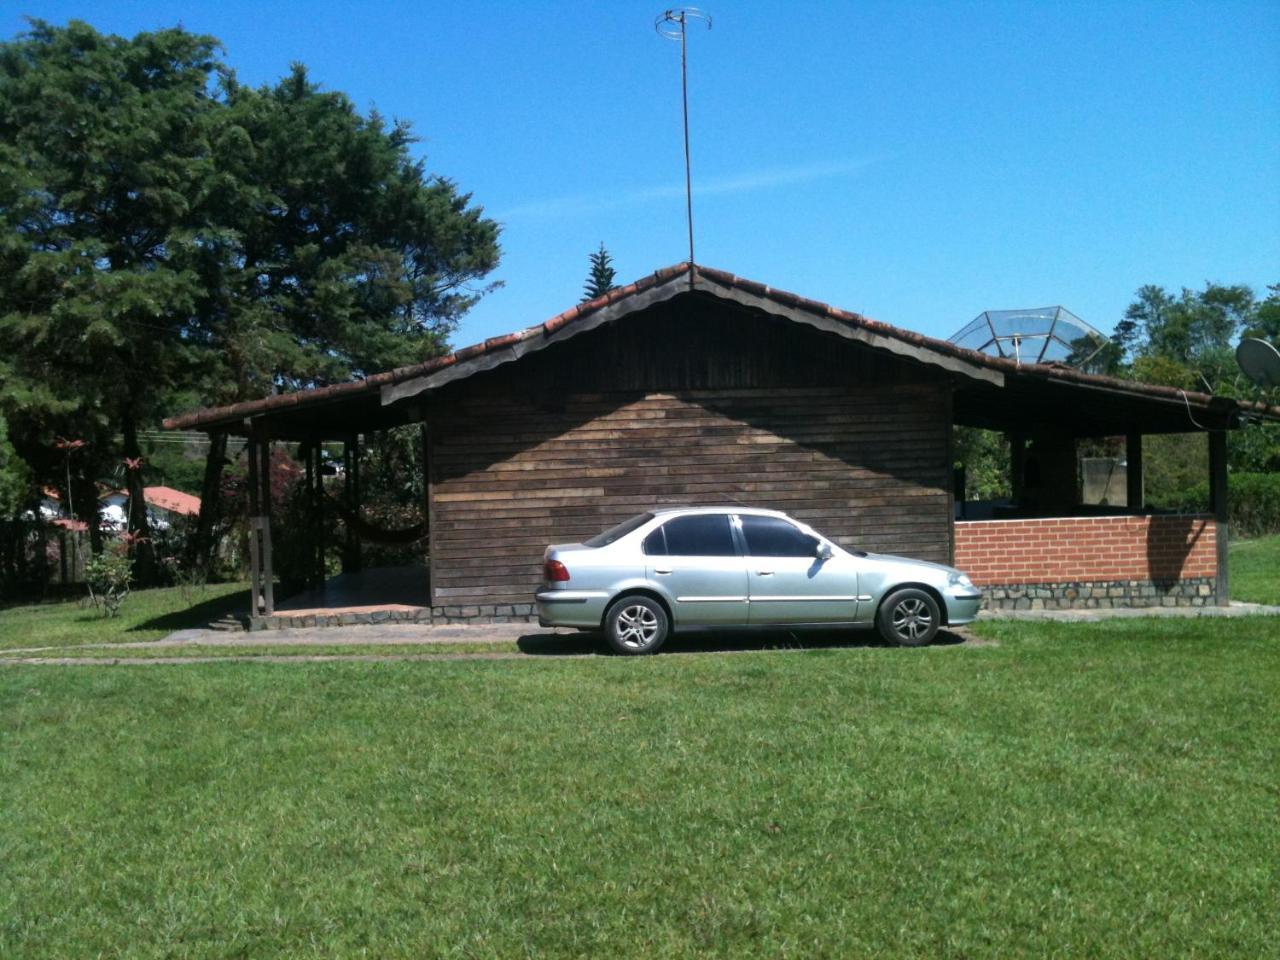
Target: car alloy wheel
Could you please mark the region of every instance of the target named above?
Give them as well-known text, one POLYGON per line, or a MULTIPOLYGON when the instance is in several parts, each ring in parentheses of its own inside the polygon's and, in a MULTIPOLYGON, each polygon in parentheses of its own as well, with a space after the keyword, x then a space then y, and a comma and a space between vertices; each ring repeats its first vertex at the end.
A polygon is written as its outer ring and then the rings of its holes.
POLYGON ((668 619, 665 611, 656 601, 644 596, 629 596, 619 600, 610 609, 605 618, 606 636, 612 648, 619 653, 631 655, 654 652, 665 641, 668 630, 668 619))
POLYGON ((907 588, 893 593, 882 605, 878 619, 881 635, 889 642, 904 646, 922 646, 928 644, 937 633, 941 620, 939 607, 934 598, 924 591, 916 588, 907 588))

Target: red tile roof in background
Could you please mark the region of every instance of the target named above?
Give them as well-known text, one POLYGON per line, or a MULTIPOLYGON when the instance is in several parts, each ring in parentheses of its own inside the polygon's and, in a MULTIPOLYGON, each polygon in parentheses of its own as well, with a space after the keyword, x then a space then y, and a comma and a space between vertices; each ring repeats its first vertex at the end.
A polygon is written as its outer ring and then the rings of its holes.
POLYGON ((144 499, 150 505, 174 513, 187 516, 196 516, 200 513, 201 501, 199 497, 165 486, 149 486, 144 488, 144 499))

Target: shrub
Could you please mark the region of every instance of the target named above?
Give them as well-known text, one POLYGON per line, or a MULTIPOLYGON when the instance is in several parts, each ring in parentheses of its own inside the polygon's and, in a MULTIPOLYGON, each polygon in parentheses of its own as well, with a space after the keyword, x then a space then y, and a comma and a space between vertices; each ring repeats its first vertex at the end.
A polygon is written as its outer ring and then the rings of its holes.
MULTIPOLYGON (((1280 532, 1280 473, 1243 473, 1231 473, 1228 478, 1228 521, 1232 536, 1247 538, 1280 532)), ((1187 511, 1204 511, 1209 505, 1209 484, 1205 481, 1186 487, 1152 504, 1163 508, 1187 511)))
POLYGON ((104 617, 113 618, 128 595, 132 573, 132 562, 125 543, 112 543, 86 562, 84 572, 90 600, 104 617))

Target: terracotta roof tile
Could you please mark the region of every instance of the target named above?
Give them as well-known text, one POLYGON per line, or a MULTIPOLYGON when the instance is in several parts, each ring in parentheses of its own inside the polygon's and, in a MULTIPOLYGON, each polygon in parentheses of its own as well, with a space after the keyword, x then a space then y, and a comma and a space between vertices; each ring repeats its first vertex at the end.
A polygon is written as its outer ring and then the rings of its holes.
MULTIPOLYGON (((1202 407, 1221 400, 1199 393, 1133 382, 1051 365, 1028 365, 962 348, 949 342, 910 331, 724 271, 685 262, 663 268, 587 302, 577 304, 539 324, 460 349, 452 353, 416 364, 372 375, 364 379, 234 404, 228 407, 210 408, 168 418, 163 422, 167 429, 183 429, 216 423, 227 424, 282 408, 320 403, 338 396, 377 392, 383 385, 403 382, 530 339, 553 334, 578 319, 688 273, 693 286, 698 277, 795 309, 827 317, 894 339, 966 361, 975 365, 1016 375, 1105 386, 1140 395, 1178 399, 1202 407)), ((1279 420, 1280 408, 1239 401, 1227 401, 1279 420)))

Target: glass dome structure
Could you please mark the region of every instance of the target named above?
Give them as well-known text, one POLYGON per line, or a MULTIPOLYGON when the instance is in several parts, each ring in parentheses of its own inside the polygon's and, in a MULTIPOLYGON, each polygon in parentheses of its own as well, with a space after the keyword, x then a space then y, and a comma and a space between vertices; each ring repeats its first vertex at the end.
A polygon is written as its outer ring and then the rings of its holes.
POLYGON ((1060 305, 1034 309, 985 311, 955 334, 948 341, 958 346, 1028 364, 1056 363, 1087 370, 1100 351, 1107 345, 1109 338, 1060 305))

